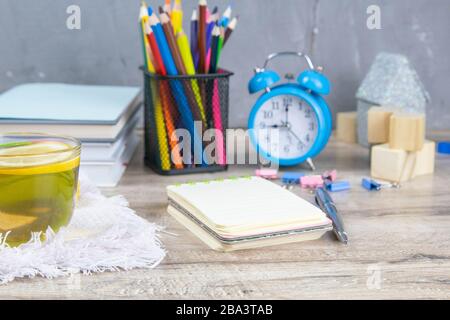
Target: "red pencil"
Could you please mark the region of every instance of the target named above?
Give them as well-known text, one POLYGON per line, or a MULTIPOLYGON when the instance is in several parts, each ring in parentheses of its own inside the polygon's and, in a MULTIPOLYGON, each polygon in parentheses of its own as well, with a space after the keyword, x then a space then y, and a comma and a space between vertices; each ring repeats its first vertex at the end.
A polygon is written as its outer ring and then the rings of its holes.
POLYGON ((162 75, 167 75, 167 74, 163 61, 155 36, 149 24, 147 23, 145 27, 146 27, 146 34, 154 57, 155 67, 156 72, 162 75))
POLYGON ((199 20, 198 25, 199 57, 199 69, 200 73, 206 74, 208 70, 206 70, 206 34, 207 4, 207 0, 199 0, 199 20))

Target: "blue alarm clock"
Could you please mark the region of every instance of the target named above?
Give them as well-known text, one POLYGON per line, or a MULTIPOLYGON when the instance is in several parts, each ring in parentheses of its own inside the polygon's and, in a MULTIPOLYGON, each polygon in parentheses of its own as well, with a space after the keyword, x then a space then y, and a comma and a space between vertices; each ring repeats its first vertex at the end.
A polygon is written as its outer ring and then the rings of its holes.
MULTIPOLYGON (((328 142, 332 129, 332 118, 330 110, 322 96, 330 93, 330 81, 321 73, 322 67, 315 68, 309 56, 299 52, 279 52, 268 56, 262 68, 255 68, 255 76, 249 81, 248 88, 250 95, 261 91, 265 91, 258 99, 251 111, 248 122, 249 133, 251 142, 263 157, 282 166, 293 166, 306 161, 314 171, 315 168, 312 159, 322 151, 328 142), (281 78, 276 72, 266 69, 269 62, 275 57, 294 55, 305 59, 309 68, 298 75, 297 82, 291 82, 275 85, 281 78)), ((293 80, 293 76, 286 75, 287 80, 293 80)))

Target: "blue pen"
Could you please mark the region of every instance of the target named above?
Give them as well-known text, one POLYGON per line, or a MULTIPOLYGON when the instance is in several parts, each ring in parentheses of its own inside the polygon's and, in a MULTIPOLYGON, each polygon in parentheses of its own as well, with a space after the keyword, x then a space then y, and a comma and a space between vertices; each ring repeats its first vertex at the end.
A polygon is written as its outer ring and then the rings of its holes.
POLYGON ((349 243, 348 242, 348 235, 346 231, 345 231, 343 219, 339 213, 333 200, 326 190, 322 187, 315 188, 315 199, 317 204, 332 222, 333 226, 333 230, 338 240, 345 244, 349 243))
MULTIPOLYGON (((188 130, 193 138, 192 145, 196 157, 200 156, 200 159, 195 159, 195 162, 201 161, 202 165, 206 165, 203 155, 202 140, 195 126, 193 116, 189 106, 189 104, 181 83, 177 80, 171 80, 170 84, 174 94, 173 95, 177 101, 177 104, 180 110, 180 114, 184 125, 188 130)), ((154 13, 151 7, 148 6, 149 20, 157 42, 168 74, 171 75, 179 75, 169 47, 159 20, 154 13)))

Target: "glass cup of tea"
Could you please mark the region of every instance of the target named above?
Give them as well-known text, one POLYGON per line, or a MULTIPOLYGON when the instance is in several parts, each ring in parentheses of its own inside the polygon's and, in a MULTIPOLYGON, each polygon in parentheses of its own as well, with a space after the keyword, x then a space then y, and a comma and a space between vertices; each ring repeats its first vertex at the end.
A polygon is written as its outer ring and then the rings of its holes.
POLYGON ((55 232, 69 223, 73 213, 78 186, 78 175, 80 160, 81 145, 78 140, 68 137, 29 133, 11 133, 0 135, 0 233, 3 240, 6 236, 6 243, 11 246, 16 246, 29 241, 33 233, 40 233, 43 240, 46 232, 49 227, 55 232))

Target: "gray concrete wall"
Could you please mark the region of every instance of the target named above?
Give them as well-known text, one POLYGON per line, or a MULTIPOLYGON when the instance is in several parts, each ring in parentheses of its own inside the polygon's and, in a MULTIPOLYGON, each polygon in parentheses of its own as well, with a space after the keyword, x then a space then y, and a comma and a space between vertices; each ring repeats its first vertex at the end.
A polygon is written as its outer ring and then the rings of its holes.
MULTIPOLYGON (((221 66, 235 72, 231 87, 230 123, 232 127, 245 126, 249 111, 256 98, 247 94, 247 82, 252 75, 253 67, 263 62, 266 55, 274 51, 285 50, 301 50, 311 54, 315 63, 322 65, 333 84, 333 91, 328 100, 333 112, 355 109, 354 93, 379 50, 405 54, 411 59, 432 98, 428 111, 428 125, 430 129, 450 129, 450 96, 448 87, 450 83, 449 35, 450 27, 450 0, 442 0, 247 0, 215 1, 209 0, 210 5, 219 4, 223 10, 229 1, 241 18, 239 26, 223 53, 221 66), (369 30, 366 26, 366 9, 371 3, 381 6, 381 30, 369 30)), ((142 60, 137 25, 139 0, 0 0, 0 92, 20 83, 35 81, 49 81, 92 84, 140 85, 142 81, 138 68, 142 60), (66 25, 66 9, 71 3, 81 6, 81 30, 67 30, 66 25)), ((275 65, 282 73, 287 71, 298 73, 305 65, 288 59, 275 65)), ((191 11, 198 1, 184 0, 186 29, 191 11)), ((154 6, 162 4, 163 0, 147 2, 154 6)))

